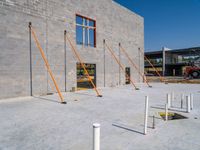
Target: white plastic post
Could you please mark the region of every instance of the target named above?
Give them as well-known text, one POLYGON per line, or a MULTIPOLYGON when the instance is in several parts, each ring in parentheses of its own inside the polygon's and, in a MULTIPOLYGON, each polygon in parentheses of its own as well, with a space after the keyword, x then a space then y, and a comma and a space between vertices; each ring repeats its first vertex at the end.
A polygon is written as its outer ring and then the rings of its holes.
POLYGON ((189 107, 191 106, 190 101, 190 96, 186 96, 187 108, 187 113, 190 113, 191 108, 189 107))
POLYGON ((98 123, 94 123, 93 126, 93 150, 100 150, 100 124, 98 123))
POLYGON ((181 97, 181 108, 183 108, 184 95, 182 92, 181 97))
MULTIPOLYGON (((172 107, 171 106, 171 103, 172 97, 170 97, 170 94, 167 94, 167 100, 168 108, 172 107)), ((171 96, 172 96, 172 95, 171 94, 171 96)))
POLYGON ((166 104, 165 107, 165 121, 168 121, 168 104, 166 104))
POLYGON ((149 99, 148 96, 145 96, 145 110, 144 123, 144 135, 148 134, 147 133, 147 129, 148 119, 148 103, 149 99))
POLYGON ((170 107, 172 106, 172 103, 175 99, 175 93, 173 91, 171 94, 170 107))
POLYGON ((193 95, 194 94, 190 93, 190 100, 191 106, 191 110, 193 110, 193 95))

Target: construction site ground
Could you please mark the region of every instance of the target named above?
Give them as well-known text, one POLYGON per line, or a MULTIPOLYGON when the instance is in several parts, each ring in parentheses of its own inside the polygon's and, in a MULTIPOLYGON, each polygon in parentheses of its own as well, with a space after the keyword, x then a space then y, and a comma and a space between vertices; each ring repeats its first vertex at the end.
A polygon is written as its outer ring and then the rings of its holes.
MULTIPOLYGON (((187 77, 187 79, 183 77, 167 76, 169 77, 164 77, 164 80, 169 83, 176 83, 191 84, 200 84, 200 78, 198 79, 188 79, 187 77)), ((160 82, 160 77, 156 76, 148 76, 147 79, 149 82, 160 82)))
POLYGON ((0 100, 0 150, 92 150, 93 136, 93 131, 92 124, 97 122, 101 124, 101 150, 190 150, 200 150, 200 145, 199 141, 200 137, 200 84, 174 84, 152 83, 152 88, 147 87, 145 84, 139 84, 140 90, 136 91, 131 85, 112 88, 101 88, 102 98, 96 96, 94 90, 88 90, 65 93, 63 94, 68 104, 64 105, 59 103, 59 98, 57 94, 45 96, 40 96, 19 98, 0 100), (164 121, 159 115, 159 112, 164 112, 164 106, 166 103, 166 94, 174 91, 175 98, 172 102, 172 111, 188 117, 188 119, 164 121), (194 97, 194 108, 190 113, 186 113, 186 103, 184 102, 181 110, 181 96, 182 92, 186 95, 193 93, 194 97), (148 129, 147 135, 143 135, 144 121, 145 95, 149 95, 149 106, 148 129), (152 129, 152 116, 155 116, 155 129, 152 129))

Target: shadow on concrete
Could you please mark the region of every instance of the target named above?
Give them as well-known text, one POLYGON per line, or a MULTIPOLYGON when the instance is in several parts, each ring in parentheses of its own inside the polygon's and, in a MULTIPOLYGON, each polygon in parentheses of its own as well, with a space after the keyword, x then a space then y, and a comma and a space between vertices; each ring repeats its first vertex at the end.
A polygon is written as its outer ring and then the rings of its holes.
MULTIPOLYGON (((163 119, 155 116, 154 117, 156 119, 162 120, 163 119)), ((153 119, 153 117, 154 116, 148 116, 148 117, 153 119)))
POLYGON ((52 102, 61 104, 60 103, 58 100, 46 98, 37 96, 32 96, 32 97, 42 100, 52 102))
MULTIPOLYGON (((182 109, 180 105, 180 107, 176 106, 171 106, 171 109, 176 109, 181 110, 186 109, 186 107, 182 107, 182 109)), ((162 105, 158 105, 155 107, 159 107, 164 108, 166 106, 162 105)))
POLYGON ((126 125, 113 123, 112 126, 114 126, 125 130, 133 132, 144 135, 144 133, 131 128, 127 126, 126 125))
MULTIPOLYGON (((174 109, 176 108, 172 109, 174 108, 170 108, 167 110, 175 111, 179 112, 186 113, 186 110, 184 108, 183 110, 179 109, 174 109)), ((151 108, 164 110, 166 109, 163 107, 155 106, 151 106, 151 108)))
MULTIPOLYGON (((154 129, 153 126, 147 126, 147 128, 152 129, 154 129)), ((144 127, 144 125, 142 124, 139 125, 142 127, 144 127)))
POLYGON ((181 106, 179 107, 175 106, 171 106, 171 108, 178 109, 186 109, 186 107, 181 108, 181 106))
POLYGON ((87 96, 93 97, 97 97, 98 98, 96 94, 97 93, 91 94, 93 95, 86 93, 78 93, 74 92, 74 94, 87 96))

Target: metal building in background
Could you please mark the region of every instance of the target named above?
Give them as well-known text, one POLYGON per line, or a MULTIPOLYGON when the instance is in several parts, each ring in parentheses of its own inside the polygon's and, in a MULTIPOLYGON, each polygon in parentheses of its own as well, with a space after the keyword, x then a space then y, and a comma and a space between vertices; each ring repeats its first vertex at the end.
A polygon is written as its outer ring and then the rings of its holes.
MULTIPOLYGON (((151 61, 158 71, 159 69, 160 74, 163 74, 163 76, 184 76, 184 72, 186 67, 189 66, 195 66, 193 65, 199 66, 200 62, 200 47, 194 47, 190 48, 180 49, 169 50, 171 49, 162 48, 162 50, 158 51, 145 52, 145 56, 151 61)), ((149 64, 149 63, 145 61, 145 71, 146 71, 148 75, 156 75, 155 71, 152 68, 149 64)))

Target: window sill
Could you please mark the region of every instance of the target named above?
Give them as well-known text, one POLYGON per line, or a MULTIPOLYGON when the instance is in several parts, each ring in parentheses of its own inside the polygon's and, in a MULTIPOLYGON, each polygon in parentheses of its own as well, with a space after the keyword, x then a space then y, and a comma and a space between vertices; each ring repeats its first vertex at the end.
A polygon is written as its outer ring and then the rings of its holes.
POLYGON ((94 46, 86 45, 77 43, 75 44, 79 47, 90 48, 96 48, 96 46, 94 46))

